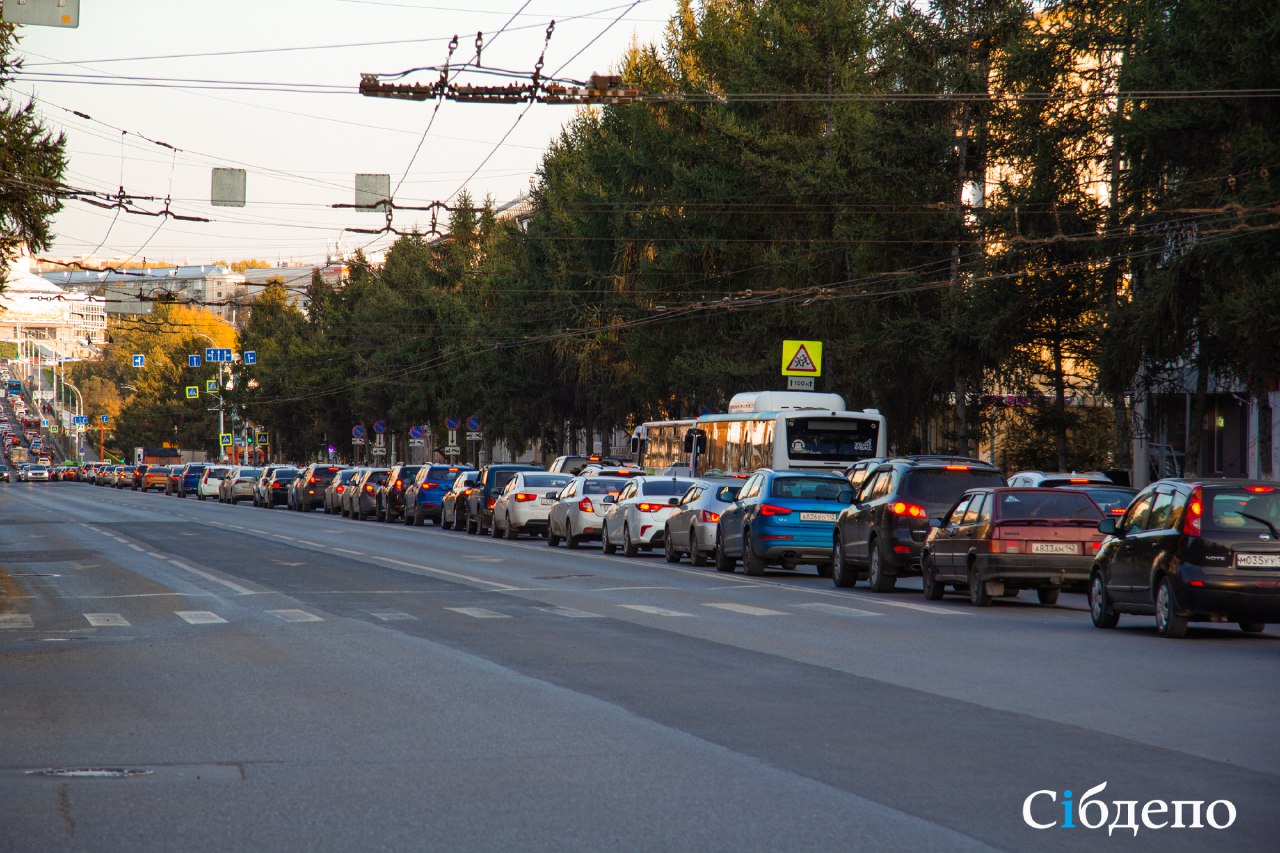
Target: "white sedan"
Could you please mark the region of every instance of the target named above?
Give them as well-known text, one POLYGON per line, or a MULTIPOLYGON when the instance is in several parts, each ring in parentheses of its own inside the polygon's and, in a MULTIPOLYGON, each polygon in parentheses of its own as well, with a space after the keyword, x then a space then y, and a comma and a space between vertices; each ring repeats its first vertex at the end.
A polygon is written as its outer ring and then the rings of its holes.
POLYGON ((196 492, 198 500, 202 501, 208 498, 219 498, 221 483, 231 469, 220 466, 211 466, 206 468, 199 481, 196 492))
POLYGON ((648 550, 663 544, 665 521, 676 512, 679 499, 693 484, 695 480, 658 476, 642 476, 631 479, 615 498, 611 495, 603 499, 609 507, 603 519, 602 541, 604 554, 613 554, 621 547, 625 556, 634 557, 642 550, 648 550))
POLYGON ((520 471, 509 480, 494 504, 493 513, 492 535, 496 538, 502 536, 513 540, 521 533, 536 535, 547 532, 549 515, 559 491, 573 479, 572 475, 565 473, 549 473, 533 471, 520 471))

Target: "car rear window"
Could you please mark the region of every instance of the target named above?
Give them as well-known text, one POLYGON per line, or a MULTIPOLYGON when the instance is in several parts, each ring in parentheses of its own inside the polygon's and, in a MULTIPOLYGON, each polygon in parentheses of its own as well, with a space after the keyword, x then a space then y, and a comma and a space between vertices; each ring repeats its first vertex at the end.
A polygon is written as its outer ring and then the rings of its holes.
POLYGON ((489 485, 491 493, 497 493, 519 472, 514 470, 500 470, 491 472, 491 481, 489 485))
POLYGON ((905 479, 902 495, 924 504, 952 504, 966 491, 973 488, 1004 485, 1004 477, 997 471, 964 468, 960 469, 937 468, 910 471, 905 479))
POLYGON ((774 480, 771 489, 771 496, 778 498, 788 498, 812 500, 838 500, 842 491, 852 491, 846 481, 829 478, 783 477, 774 480))
POLYGON ((1117 516, 1123 515, 1137 491, 1132 489, 1081 487, 1080 490, 1085 492, 1101 507, 1105 514, 1117 516))
POLYGON ((1275 534, 1273 527, 1280 527, 1280 489, 1269 486, 1255 486, 1205 490, 1204 498, 1204 521, 1209 528, 1222 532, 1241 531, 1275 534))
POLYGON ((1101 519, 1101 514, 1097 505, 1084 494, 1055 490, 1002 492, 997 499, 995 518, 1004 521, 1019 519, 1038 520, 1101 519))
POLYGON ((281 468, 274 471, 272 476, 274 480, 296 479, 299 470, 292 468, 281 468))
POLYGON ((591 477, 583 480, 581 493, 585 495, 593 495, 616 494, 626 485, 626 480, 615 478, 591 477))
POLYGON ((256 478, 262 476, 262 469, 258 468, 241 468, 238 473, 238 477, 252 477, 256 478))
POLYGON ((386 481, 389 475, 390 471, 378 471, 370 474, 366 480, 364 484, 383 485, 386 481))
POLYGON ((572 478, 571 476, 562 474, 551 474, 539 475, 535 474, 533 475, 526 475, 524 481, 525 485, 535 488, 548 487, 560 487, 566 485, 572 478))
POLYGON ((208 479, 224 479, 228 472, 228 469, 224 468, 213 468, 208 470, 208 479))
POLYGON ((651 480, 643 483, 643 493, 647 496, 682 496, 694 482, 687 480, 651 480))
POLYGON ((427 475, 427 479, 436 481, 456 479, 458 475, 467 470, 456 466, 432 466, 427 475))
POLYGON ((326 482, 333 478, 337 472, 344 469, 334 467, 318 467, 313 470, 311 476, 318 482, 326 482))

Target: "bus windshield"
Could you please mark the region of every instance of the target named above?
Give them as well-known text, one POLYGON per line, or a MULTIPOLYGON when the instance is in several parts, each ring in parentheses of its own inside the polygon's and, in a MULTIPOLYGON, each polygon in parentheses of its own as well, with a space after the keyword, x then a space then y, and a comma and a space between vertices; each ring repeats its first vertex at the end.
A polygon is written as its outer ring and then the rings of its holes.
POLYGON ((786 447, 791 458, 797 462, 827 461, 852 462, 877 455, 876 451, 879 435, 880 423, 875 419, 861 419, 826 417, 815 418, 798 417, 786 419, 786 447))

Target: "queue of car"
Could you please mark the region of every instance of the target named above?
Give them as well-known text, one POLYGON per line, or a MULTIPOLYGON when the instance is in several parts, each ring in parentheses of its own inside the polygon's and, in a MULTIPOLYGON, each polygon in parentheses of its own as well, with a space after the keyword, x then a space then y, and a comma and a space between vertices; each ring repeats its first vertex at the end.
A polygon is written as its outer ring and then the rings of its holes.
POLYGON ((605 554, 663 551, 667 560, 758 576, 773 566, 789 572, 808 565, 841 588, 865 581, 872 592, 892 592, 900 578, 920 575, 924 598, 937 601, 954 592, 981 607, 1032 589, 1043 606, 1055 605, 1063 591, 1086 593, 1093 625, 1113 629, 1126 614, 1151 616, 1161 636, 1182 637, 1191 621, 1234 622, 1251 634, 1280 619, 1280 486, 1260 481, 1164 479, 1139 491, 1113 482, 1103 473, 1002 472, 987 462, 966 457, 926 455, 861 460, 844 472, 762 469, 746 476, 688 475, 687 468, 655 476, 615 459, 564 456, 548 469, 526 464, 460 465, 430 464, 356 468, 335 464, 244 466, 192 463, 181 466, 87 464, 74 470, 79 478, 99 485, 238 503, 249 499, 257 508, 320 509, 357 520, 371 519, 509 538, 542 537, 550 548, 599 541, 605 554))

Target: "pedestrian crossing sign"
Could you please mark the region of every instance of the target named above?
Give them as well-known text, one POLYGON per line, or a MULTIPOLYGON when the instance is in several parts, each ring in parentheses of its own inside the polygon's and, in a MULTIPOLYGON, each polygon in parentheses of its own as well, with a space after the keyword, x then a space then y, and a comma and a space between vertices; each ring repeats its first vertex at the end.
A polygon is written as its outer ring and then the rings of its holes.
POLYGON ((199 397, 199 386, 186 386, 185 391, 187 399, 195 399, 199 397))
POLYGON ((232 446, 232 434, 226 433, 222 433, 220 436, 220 446, 232 446))
POLYGON ((210 394, 218 394, 218 380, 214 379, 206 380, 206 392, 210 394))
POLYGON ((785 376, 804 376, 815 377, 821 375, 822 359, 822 341, 812 341, 784 340, 782 350, 781 373, 785 376))

